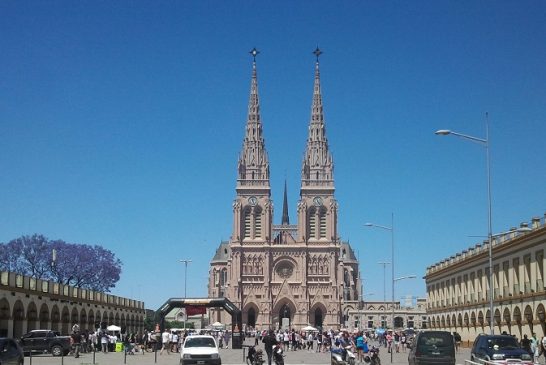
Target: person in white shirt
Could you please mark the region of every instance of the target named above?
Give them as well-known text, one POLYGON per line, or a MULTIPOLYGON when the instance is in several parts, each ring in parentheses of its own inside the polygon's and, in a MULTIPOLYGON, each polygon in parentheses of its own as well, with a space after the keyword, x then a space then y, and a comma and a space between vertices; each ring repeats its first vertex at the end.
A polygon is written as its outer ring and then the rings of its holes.
POLYGON ((160 352, 160 355, 163 355, 162 354, 165 349, 170 356, 170 333, 165 329, 161 336, 162 340, 162 348, 160 352))

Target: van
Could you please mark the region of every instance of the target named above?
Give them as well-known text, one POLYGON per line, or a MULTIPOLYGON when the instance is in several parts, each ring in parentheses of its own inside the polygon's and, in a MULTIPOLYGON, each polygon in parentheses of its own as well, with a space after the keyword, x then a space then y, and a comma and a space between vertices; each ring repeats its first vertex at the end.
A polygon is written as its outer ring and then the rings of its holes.
POLYGON ((455 365, 455 344, 453 336, 450 332, 444 331, 426 331, 417 333, 409 346, 410 350, 408 357, 408 361, 409 365, 455 365))

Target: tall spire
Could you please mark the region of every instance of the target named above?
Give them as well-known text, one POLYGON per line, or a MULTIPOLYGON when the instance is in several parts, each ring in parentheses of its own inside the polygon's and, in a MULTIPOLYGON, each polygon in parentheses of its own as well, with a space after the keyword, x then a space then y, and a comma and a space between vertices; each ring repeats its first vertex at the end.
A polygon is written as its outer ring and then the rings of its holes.
POLYGON ((328 144, 324 122, 323 106, 320 82, 319 57, 323 52, 317 47, 314 53, 316 57, 314 84, 310 123, 306 149, 302 166, 302 187, 307 186, 320 186, 333 188, 333 160, 328 148, 328 144))
POLYGON ((254 48, 250 52, 253 58, 252 67, 252 74, 245 135, 238 165, 238 187, 243 186, 265 187, 269 189, 269 165, 267 153, 265 149, 265 142, 263 136, 259 105, 258 88, 256 64, 256 57, 260 52, 254 48))
POLYGON ((281 224, 284 225, 289 225, 288 205, 287 198, 287 186, 286 181, 285 179, 284 190, 283 209, 282 220, 281 224))

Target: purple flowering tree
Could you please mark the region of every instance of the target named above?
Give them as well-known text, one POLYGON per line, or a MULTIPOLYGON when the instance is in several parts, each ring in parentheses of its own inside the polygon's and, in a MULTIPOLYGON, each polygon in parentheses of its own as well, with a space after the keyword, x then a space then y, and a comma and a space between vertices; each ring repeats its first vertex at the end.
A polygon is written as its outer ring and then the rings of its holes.
POLYGON ((50 241, 40 235, 26 236, 11 241, 7 244, 0 244, 0 270, 6 270, 44 279, 49 279, 59 283, 108 293, 120 279, 122 263, 112 252, 98 245, 93 246, 85 244, 78 244, 68 243, 62 240, 50 241), (53 261, 53 251, 55 251, 55 258, 53 261))

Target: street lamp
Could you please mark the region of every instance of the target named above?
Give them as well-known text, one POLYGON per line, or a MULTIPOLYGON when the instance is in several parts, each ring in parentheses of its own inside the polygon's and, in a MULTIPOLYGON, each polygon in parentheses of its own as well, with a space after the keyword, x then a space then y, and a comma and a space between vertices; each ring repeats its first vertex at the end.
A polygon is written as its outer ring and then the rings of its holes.
POLYGON ((187 283, 187 265, 192 262, 192 260, 186 259, 181 259, 178 261, 185 264, 184 285, 184 300, 187 296, 187 291, 186 293, 187 283))
POLYGON ((486 165, 487 187, 487 200, 488 222, 488 249, 489 271, 489 285, 490 289, 489 298, 490 316, 489 320, 490 328, 490 334, 493 335, 494 333, 493 319, 494 315, 494 304, 493 281, 493 264, 492 241, 493 240, 492 233, 492 213, 491 190, 491 179, 490 156, 489 122, 488 114, 487 111, 485 117, 486 131, 486 135, 485 139, 472 136, 448 130, 439 130, 434 133, 437 135, 452 135, 473 141, 485 147, 486 155, 486 165))
MULTIPOLYGON (((191 263, 192 261, 193 260, 185 259, 181 259, 178 261, 185 264, 184 283, 184 299, 186 299, 187 295, 187 290, 186 292, 187 286, 187 269, 188 263, 191 263)), ((184 321, 184 331, 186 327, 185 327, 187 319, 187 314, 186 312, 186 317, 184 321)))
MULTIPOLYGON (((392 281, 391 286, 392 292, 392 304, 391 302, 392 310, 392 318, 393 332, 394 330, 394 269, 395 265, 394 256, 394 213, 391 213, 391 227, 369 223, 365 223, 365 226, 370 227, 380 228, 391 232, 391 259, 392 281)), ((391 364, 393 360, 392 357, 392 347, 391 350, 391 364)))
MULTIPOLYGON (((383 261, 377 263, 383 266, 383 297, 384 311, 386 311, 386 266, 391 264, 390 262, 383 261)), ((385 317, 386 319, 386 316, 385 317)))

